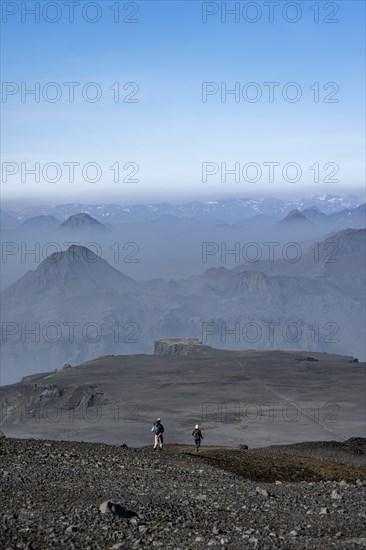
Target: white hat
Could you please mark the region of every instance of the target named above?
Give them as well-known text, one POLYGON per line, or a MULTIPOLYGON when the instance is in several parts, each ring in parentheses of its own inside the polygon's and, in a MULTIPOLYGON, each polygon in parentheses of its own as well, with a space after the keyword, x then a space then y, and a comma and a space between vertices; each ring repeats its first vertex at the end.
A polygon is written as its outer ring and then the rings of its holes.
POLYGON ((194 426, 196 427, 194 428, 198 429, 199 428, 198 424, 194 426))

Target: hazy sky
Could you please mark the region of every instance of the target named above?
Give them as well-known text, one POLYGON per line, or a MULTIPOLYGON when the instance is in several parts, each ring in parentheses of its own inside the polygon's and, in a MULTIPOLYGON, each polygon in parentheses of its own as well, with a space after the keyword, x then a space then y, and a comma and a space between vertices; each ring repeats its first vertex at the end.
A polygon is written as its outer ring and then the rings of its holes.
POLYGON ((18 200, 40 203, 81 202, 121 202, 263 195, 280 196, 285 193, 297 196, 313 193, 340 193, 364 190, 364 1, 316 2, 260 2, 139 1, 60 2, 2 2, 2 80, 2 112, 3 118, 2 151, 2 197, 5 202, 18 200), (235 14, 224 13, 225 9, 237 9, 235 14), (35 16, 26 10, 36 10, 35 16), (26 171, 36 169, 36 175, 26 171))

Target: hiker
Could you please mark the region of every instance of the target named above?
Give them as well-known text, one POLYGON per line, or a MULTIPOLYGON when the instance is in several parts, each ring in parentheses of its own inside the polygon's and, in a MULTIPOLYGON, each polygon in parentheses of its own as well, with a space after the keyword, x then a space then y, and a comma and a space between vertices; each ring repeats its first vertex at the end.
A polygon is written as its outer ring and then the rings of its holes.
POLYGON ((158 446, 161 451, 163 448, 163 438, 164 428, 162 424, 161 423, 161 419, 157 418, 153 425, 151 429, 155 436, 155 441, 154 443, 153 450, 156 450, 158 446))
POLYGON ((196 449, 197 453, 200 447, 201 441, 203 439, 203 435, 197 423, 192 433, 192 435, 194 438, 196 449))

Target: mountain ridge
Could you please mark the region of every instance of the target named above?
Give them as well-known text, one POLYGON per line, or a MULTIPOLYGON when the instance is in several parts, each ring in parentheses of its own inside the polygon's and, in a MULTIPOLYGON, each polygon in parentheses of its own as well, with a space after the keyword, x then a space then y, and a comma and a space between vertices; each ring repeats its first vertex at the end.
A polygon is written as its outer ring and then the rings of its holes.
POLYGON ((56 261, 45 260, 33 271, 29 272, 2 292, 2 315, 5 322, 2 348, 3 378, 21 372, 24 363, 31 372, 41 365, 43 369, 107 354, 145 352, 160 338, 197 337, 205 344, 224 347, 229 341, 232 348, 283 349, 301 349, 342 353, 364 358, 364 280, 365 230, 349 230, 338 232, 319 244, 319 259, 313 255, 318 251, 310 250, 296 263, 283 260, 243 264, 235 269, 211 268, 198 275, 172 281, 156 280, 136 281, 126 276, 90 250, 79 246, 73 246, 65 252, 51 255, 56 261), (34 327, 38 324, 38 342, 23 333, 23 327, 34 327), (42 333, 49 326, 54 327, 58 337, 53 342, 42 333), (70 323, 76 326, 77 337, 73 340, 68 332, 70 323), (91 327, 96 335, 94 339, 85 336, 85 327, 91 327), (336 251, 335 263, 326 261, 336 251), (334 247, 330 250, 324 249, 329 243, 334 247), (342 244, 335 250, 338 241, 342 244))

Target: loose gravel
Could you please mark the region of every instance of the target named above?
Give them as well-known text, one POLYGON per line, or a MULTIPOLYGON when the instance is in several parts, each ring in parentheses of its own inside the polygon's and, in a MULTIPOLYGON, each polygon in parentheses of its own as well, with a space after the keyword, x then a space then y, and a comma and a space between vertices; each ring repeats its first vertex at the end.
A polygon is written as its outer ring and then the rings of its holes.
POLYGON ((39 550, 57 548, 92 550, 97 549, 115 549, 158 548, 175 550, 198 549, 329 549, 333 548, 356 549, 366 547, 366 472, 359 460, 366 449, 364 440, 358 438, 357 451, 343 452, 341 463, 334 460, 340 450, 328 442, 324 460, 318 447, 315 459, 308 447, 288 447, 245 450, 203 447, 199 453, 186 446, 168 446, 161 452, 146 448, 133 449, 122 446, 82 442, 15 439, 3 437, 0 441, 0 484, 1 490, 0 533, 0 547, 6 550, 15 549, 39 550), (357 464, 352 460, 357 454, 357 464))

